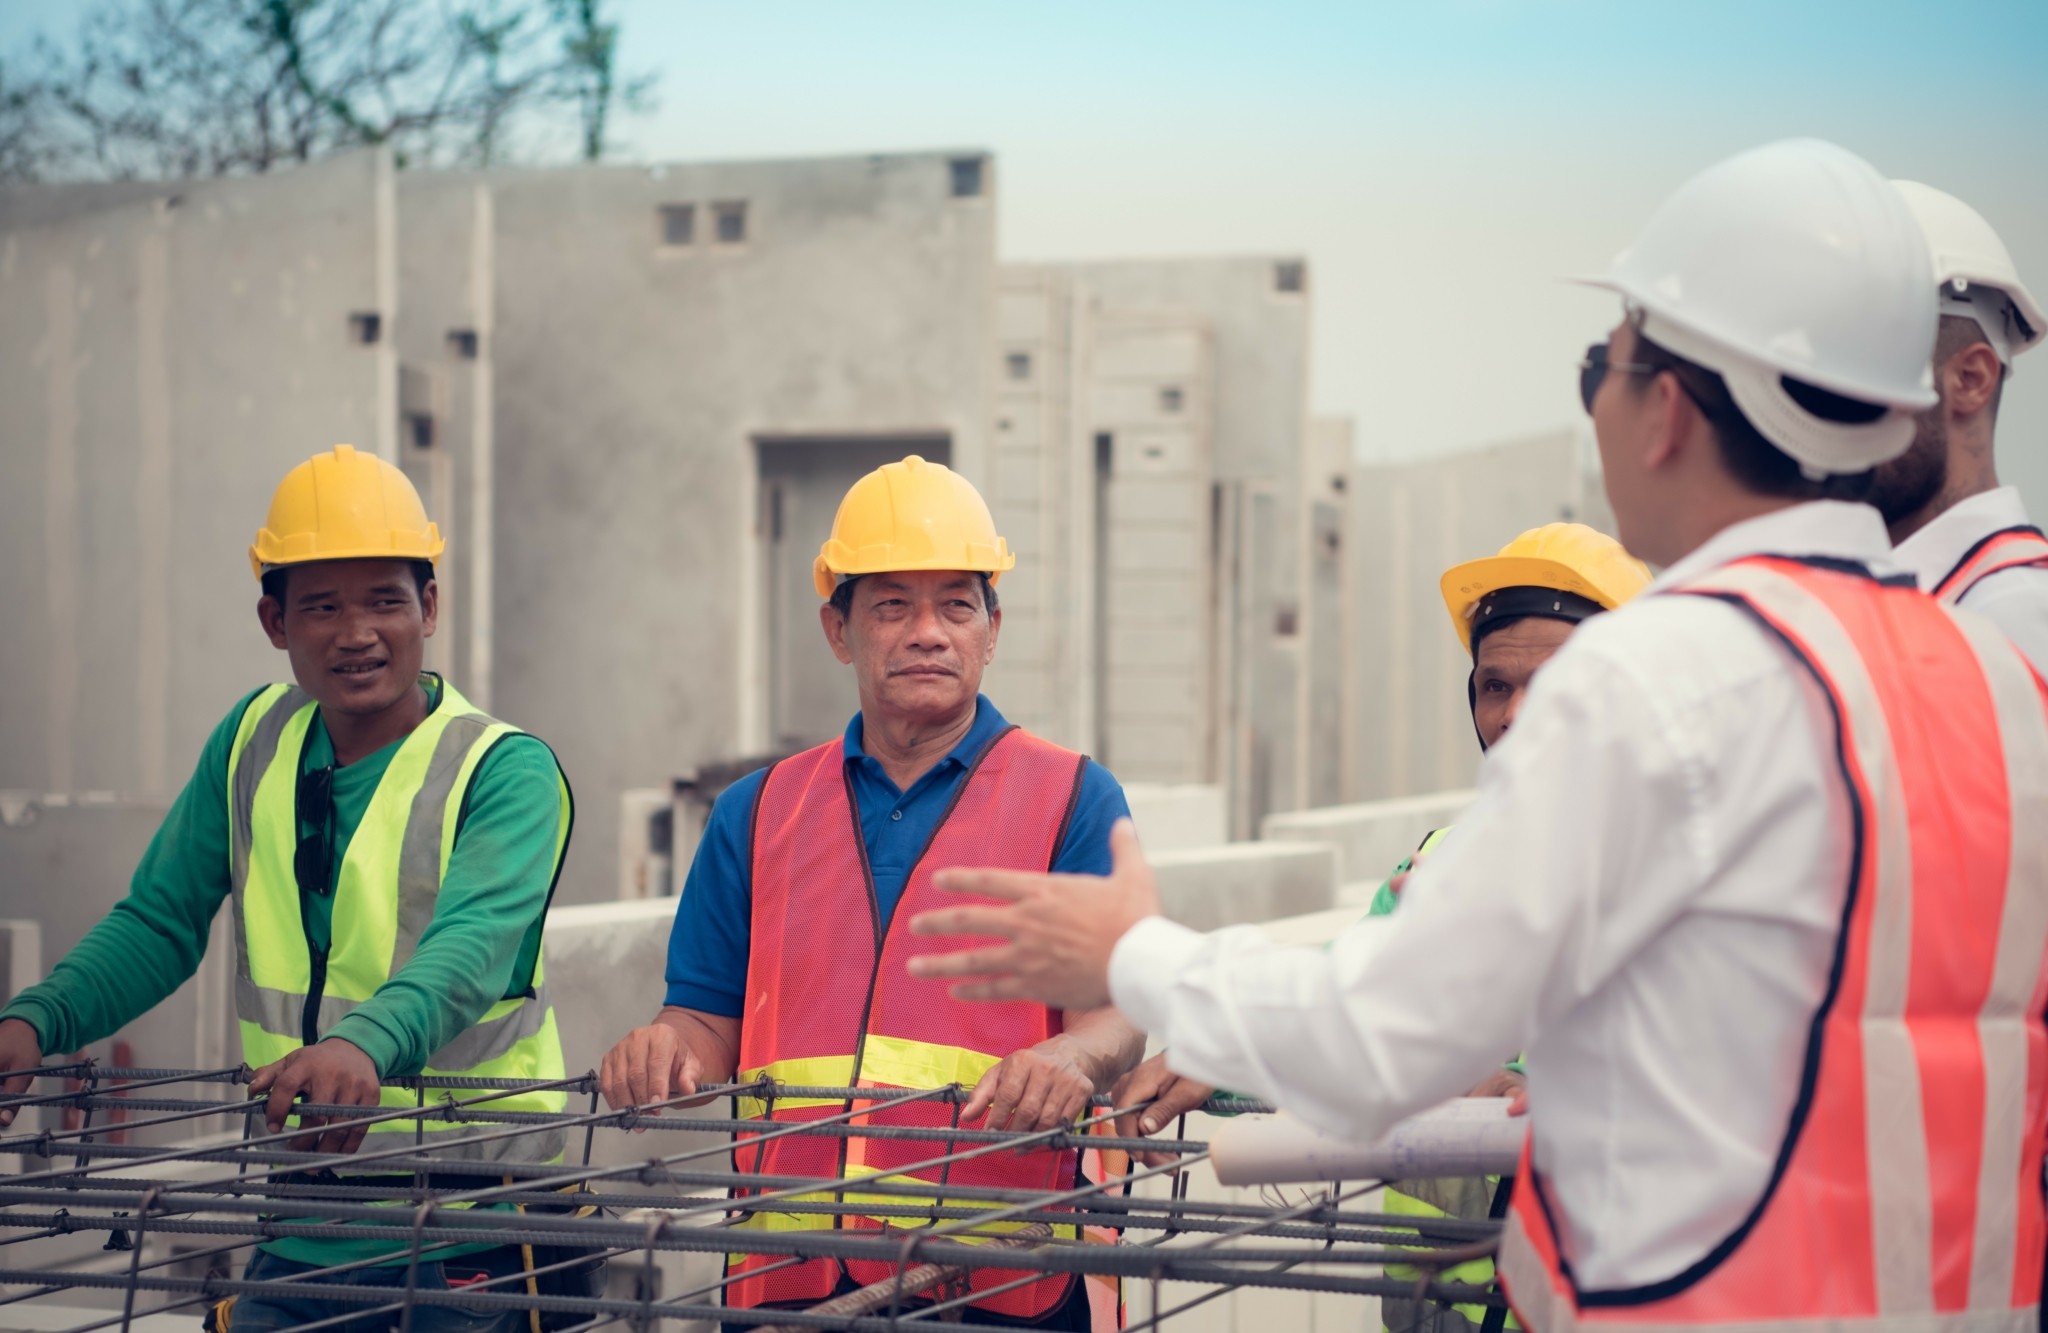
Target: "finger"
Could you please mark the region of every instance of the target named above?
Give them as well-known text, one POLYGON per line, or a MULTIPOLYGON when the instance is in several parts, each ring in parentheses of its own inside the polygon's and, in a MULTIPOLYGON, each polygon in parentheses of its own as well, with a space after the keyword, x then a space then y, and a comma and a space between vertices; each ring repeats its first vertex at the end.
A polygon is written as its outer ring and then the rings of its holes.
POLYGON ((985 1072, 972 1088, 968 1099, 962 1108, 960 1118, 963 1123, 973 1121, 989 1109, 1000 1078, 1002 1066, 998 1064, 985 1072))
POLYGON ((1017 931, 1013 909, 987 906, 963 906, 934 909, 920 913, 911 919, 912 934, 934 936, 985 936, 1009 939, 1015 937, 1017 931))
POLYGON ((1015 902, 1042 891, 1054 878, 1042 873, 991 869, 953 867, 940 870, 934 876, 934 884, 942 890, 1015 902))
POLYGON ((599 1087, 607 1106, 614 1111, 623 1109, 623 1087, 618 1074, 617 1061, 619 1047, 615 1045, 602 1059, 599 1072, 599 1087))
POLYGON ((1018 1114, 1019 1105, 1031 1078, 1021 1059, 1012 1057, 997 1067, 997 1083, 992 1093, 991 1110, 984 1127, 993 1130, 1009 1130, 1019 1128, 1022 1122, 1018 1114))
POLYGON ((1057 1118, 1052 1124, 1073 1126, 1087 1110, 1092 1091, 1087 1085, 1078 1082, 1068 1086, 1057 1110, 1057 1118))
POLYGON ((668 1100, 677 1081, 675 1077, 676 1069, 683 1061, 685 1050, 682 1043, 666 1028, 658 1028, 651 1039, 645 1068, 646 1086, 645 1104, 657 1104, 668 1100))
POLYGON ((1115 820, 1110 833, 1109 840, 1112 862, 1111 877, 1121 878, 1130 873, 1143 873, 1148 869, 1133 820, 1128 815, 1115 820))
MULTIPOLYGON (((341 1142, 336 1146, 336 1151, 345 1154, 354 1154, 360 1147, 371 1128, 366 1118, 355 1118, 350 1121, 341 1142)), ((352 1104, 368 1108, 376 1107, 380 1104, 381 1090, 376 1081, 356 1085, 351 1100, 352 1104)))
POLYGON ((274 1062, 255 1071, 250 1080, 248 1088, 251 1095, 263 1093, 272 1086, 282 1067, 282 1062, 274 1062))
POLYGON ((298 1092, 300 1079, 293 1070, 280 1069, 269 1087, 265 1110, 266 1124, 270 1134, 281 1133, 298 1092))
POLYGON ((949 993, 952 998, 963 1001, 995 1001, 1036 998, 1020 978, 1012 976, 990 980, 962 983, 950 988, 949 993))
POLYGON ((1152 1109, 1144 1116, 1148 1122, 1147 1134, 1158 1132, 1171 1120, 1200 1109, 1216 1091, 1213 1087, 1186 1078, 1177 1078, 1173 1084, 1163 1090, 1152 1109))
POLYGON ((1013 1107, 1010 1123, 1013 1128, 1023 1132, 1034 1132, 1046 1129, 1057 1123, 1058 1104, 1055 1095, 1055 1074, 1041 1066, 1026 1076, 1013 1107))
POLYGON ((1519 1117, 1527 1115, 1529 1110, 1529 1096, 1526 1089, 1516 1095, 1510 1103, 1507 1114, 1511 1117, 1519 1117))
POLYGON ((1015 945, 997 945, 942 954, 917 955, 909 960, 908 969, 912 976, 933 978, 942 977, 985 976, 1013 971, 1020 953, 1015 945))
MULTIPOLYGON (((11 1097, 25 1094, 31 1085, 33 1076, 28 1073, 0 1081, 0 1094, 11 1097)), ((0 1127, 11 1125, 16 1117, 17 1108, 9 1107, 0 1110, 0 1127)))
POLYGON ((659 1040, 658 1031, 644 1029, 630 1038, 626 1056, 628 1092, 630 1104, 636 1107, 644 1106, 651 1100, 650 1091, 654 1085, 649 1066, 658 1058, 665 1062, 669 1055, 668 1051, 658 1051, 659 1040))
POLYGON ((692 1047, 679 1042, 672 1072, 673 1082, 673 1096, 695 1093, 702 1084, 702 1063, 692 1047))

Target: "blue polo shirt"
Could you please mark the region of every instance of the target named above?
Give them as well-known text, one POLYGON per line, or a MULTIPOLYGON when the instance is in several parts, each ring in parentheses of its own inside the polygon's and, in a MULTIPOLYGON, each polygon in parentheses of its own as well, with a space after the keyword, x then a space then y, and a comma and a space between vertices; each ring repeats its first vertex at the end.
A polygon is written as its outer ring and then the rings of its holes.
MULTIPOLYGON (((750 823, 766 768, 733 783, 716 801, 688 874, 670 934, 665 1004, 728 1017, 742 1016, 751 938, 750 823)), ((975 721, 956 747, 906 791, 895 786, 880 762, 864 752, 862 715, 853 716, 842 741, 883 925, 886 929, 916 860, 951 805, 974 757, 1009 724, 986 697, 978 697, 975 721)), ((1113 822, 1129 813, 1123 790, 1108 771, 1090 759, 1085 765, 1075 806, 1053 868, 1066 873, 1107 874, 1111 867, 1108 838, 1113 822)))

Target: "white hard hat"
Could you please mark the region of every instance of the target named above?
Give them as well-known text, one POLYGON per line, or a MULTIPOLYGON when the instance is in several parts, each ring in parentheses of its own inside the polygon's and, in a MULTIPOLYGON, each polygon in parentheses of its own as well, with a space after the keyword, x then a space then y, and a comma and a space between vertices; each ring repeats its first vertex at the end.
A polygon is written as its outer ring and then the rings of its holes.
POLYGON ((1865 161, 1840 147, 1817 140, 1788 140, 1745 151, 1698 174, 1672 195, 1603 276, 1586 280, 1619 293, 1639 319, 1644 337, 1719 374, 1746 420, 1812 476, 1863 471, 1904 453, 1914 436, 1913 414, 1936 403, 1929 361, 1939 319, 1925 279, 1930 262, 1921 232, 1897 191, 1865 161), (1847 424, 1810 413, 1787 388, 1787 378, 1887 410, 1874 421, 1847 424))
POLYGON ((1940 313, 1975 320, 2004 365, 2048 336, 2048 320, 2021 281, 2008 250, 1990 224, 1969 205, 1951 195, 1918 182, 1897 180, 1892 182, 1920 224, 1930 252, 1940 300, 1940 313))

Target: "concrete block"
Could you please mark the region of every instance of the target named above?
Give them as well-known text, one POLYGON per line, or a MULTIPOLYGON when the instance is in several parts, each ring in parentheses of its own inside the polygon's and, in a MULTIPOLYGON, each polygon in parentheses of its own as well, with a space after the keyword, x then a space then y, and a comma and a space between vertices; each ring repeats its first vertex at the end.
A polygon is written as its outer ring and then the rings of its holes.
POLYGON ((1214 784, 1173 784, 1134 782, 1123 787, 1136 826, 1149 857, 1218 847, 1228 841, 1227 806, 1222 786, 1214 784))
POLYGON ((544 940, 545 976, 554 1001, 567 1068, 573 1073, 598 1066, 607 1050, 630 1030, 649 1022, 662 1005, 668 940, 678 899, 668 898, 556 907, 549 914, 544 940))
POLYGON ((1326 844, 1240 843, 1163 855, 1152 858, 1167 917, 1204 931, 1237 924, 1262 922, 1328 910, 1333 906, 1336 883, 1334 849, 1326 844))
POLYGON ((1380 881, 1393 866, 1412 853, 1429 831, 1450 824, 1475 796, 1471 790, 1453 790, 1406 798, 1271 814, 1261 822, 1260 836, 1266 840, 1324 843, 1336 849, 1339 881, 1348 884, 1380 881))

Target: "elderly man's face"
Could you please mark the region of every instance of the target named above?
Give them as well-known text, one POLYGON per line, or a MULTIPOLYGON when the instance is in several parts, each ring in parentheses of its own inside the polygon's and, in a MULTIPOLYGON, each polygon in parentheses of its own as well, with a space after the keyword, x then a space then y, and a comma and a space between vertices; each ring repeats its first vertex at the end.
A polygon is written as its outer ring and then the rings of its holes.
POLYGON ((981 576, 967 571, 915 571, 864 575, 854 584, 850 613, 843 618, 829 604, 820 612, 824 630, 837 658, 854 667, 863 710, 897 718, 939 718, 973 705, 985 668, 993 658, 1001 621, 1000 609, 991 614, 984 603, 981 576))
POLYGON ((1575 626, 1568 622, 1533 616, 1525 617, 1485 634, 1480 641, 1473 669, 1473 713, 1475 726, 1485 747, 1490 749, 1508 733, 1537 670, 1560 648, 1575 626))

